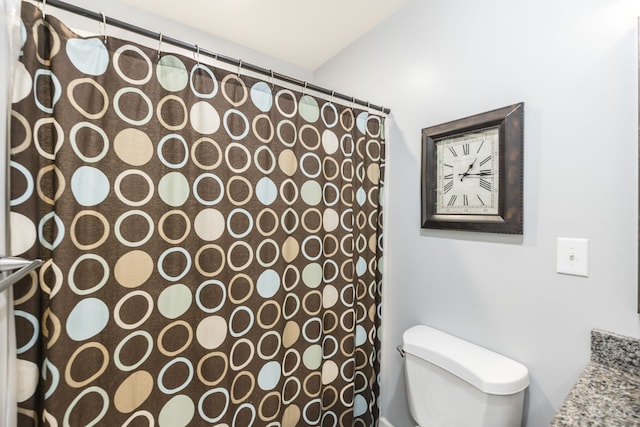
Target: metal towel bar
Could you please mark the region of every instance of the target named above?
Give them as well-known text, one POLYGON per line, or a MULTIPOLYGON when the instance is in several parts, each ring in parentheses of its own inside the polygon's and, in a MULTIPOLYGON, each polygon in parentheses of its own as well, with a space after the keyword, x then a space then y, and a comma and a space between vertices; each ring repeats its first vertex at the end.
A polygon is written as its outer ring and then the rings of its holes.
POLYGON ((7 289, 32 271, 40 266, 44 261, 37 259, 31 261, 16 257, 0 257, 0 273, 17 270, 5 278, 0 281, 0 293, 7 289))

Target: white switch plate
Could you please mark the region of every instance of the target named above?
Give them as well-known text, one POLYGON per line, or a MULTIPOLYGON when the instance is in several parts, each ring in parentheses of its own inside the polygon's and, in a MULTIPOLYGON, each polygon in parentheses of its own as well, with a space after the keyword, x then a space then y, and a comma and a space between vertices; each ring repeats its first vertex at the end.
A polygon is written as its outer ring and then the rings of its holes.
POLYGON ((557 241, 557 273, 588 277, 588 239, 558 238, 557 241))

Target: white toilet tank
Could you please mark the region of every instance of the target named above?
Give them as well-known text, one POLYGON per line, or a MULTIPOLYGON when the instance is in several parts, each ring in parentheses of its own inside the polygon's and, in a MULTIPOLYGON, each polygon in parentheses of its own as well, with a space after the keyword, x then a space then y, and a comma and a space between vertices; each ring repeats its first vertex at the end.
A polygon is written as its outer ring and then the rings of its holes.
POLYGON ((433 328, 420 325, 408 329, 403 335, 403 348, 405 355, 405 370, 410 413, 421 427, 513 427, 522 426, 524 393, 529 383, 527 367, 506 357, 433 328))

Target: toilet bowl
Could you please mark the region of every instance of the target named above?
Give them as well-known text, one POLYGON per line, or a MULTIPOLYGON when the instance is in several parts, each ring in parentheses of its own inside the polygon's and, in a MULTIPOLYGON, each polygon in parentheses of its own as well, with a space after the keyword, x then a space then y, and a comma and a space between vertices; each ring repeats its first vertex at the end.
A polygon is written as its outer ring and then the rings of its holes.
POLYGON ((525 366, 504 356, 431 327, 420 325, 408 329, 403 335, 403 350, 405 357, 405 371, 410 413, 420 427, 517 427, 522 425, 525 388, 529 385, 528 371, 525 366))

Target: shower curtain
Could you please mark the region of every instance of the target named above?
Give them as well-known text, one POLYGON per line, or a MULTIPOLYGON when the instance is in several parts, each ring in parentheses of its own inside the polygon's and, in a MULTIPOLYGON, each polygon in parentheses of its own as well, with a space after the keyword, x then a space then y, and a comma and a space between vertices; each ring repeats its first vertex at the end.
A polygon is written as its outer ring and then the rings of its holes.
POLYGON ((373 426, 377 419, 380 294, 382 267, 382 178, 384 171, 384 118, 238 73, 201 64, 198 59, 169 54, 113 37, 79 37, 48 13, 44 21, 40 9, 24 3, 22 17, 23 53, 17 70, 11 126, 11 220, 14 254, 46 260, 39 272, 14 288, 19 381, 19 424, 61 426, 121 425, 170 426, 373 426))

